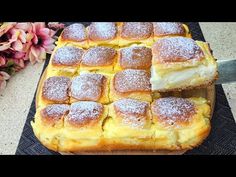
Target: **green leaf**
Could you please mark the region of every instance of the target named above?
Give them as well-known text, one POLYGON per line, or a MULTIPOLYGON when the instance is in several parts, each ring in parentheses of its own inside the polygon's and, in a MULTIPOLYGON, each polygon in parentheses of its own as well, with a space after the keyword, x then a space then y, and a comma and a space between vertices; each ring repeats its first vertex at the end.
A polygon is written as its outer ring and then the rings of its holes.
POLYGON ((10 65, 12 66, 1 68, 0 67, 0 71, 3 71, 9 74, 10 75, 16 74, 15 73, 14 65, 10 65))
POLYGON ((15 64, 13 60, 9 59, 6 65, 8 67, 13 66, 15 64))

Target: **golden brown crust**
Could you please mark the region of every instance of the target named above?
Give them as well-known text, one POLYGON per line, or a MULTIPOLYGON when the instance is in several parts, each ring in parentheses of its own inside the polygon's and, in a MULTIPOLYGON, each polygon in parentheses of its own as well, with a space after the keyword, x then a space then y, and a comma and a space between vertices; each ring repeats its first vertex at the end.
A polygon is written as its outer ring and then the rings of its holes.
POLYGON ((81 75, 76 77, 72 80, 71 89, 71 96, 76 99, 82 101, 98 101, 101 97, 104 91, 106 82, 107 79, 103 75, 99 74, 85 73, 86 74, 81 74, 81 75))
POLYGON ((106 154, 110 152, 115 154, 119 153, 124 154, 136 153, 138 154, 142 153, 147 154, 153 154, 157 153, 164 154, 174 154, 183 153, 187 150, 193 149, 194 148, 200 145, 206 138, 209 134, 211 128, 209 127, 200 133, 198 136, 199 141, 196 141, 190 145, 188 144, 176 145, 178 144, 174 145, 168 147, 164 145, 156 144, 154 140, 149 138, 144 138, 140 139, 141 144, 128 144, 124 142, 121 141, 125 139, 121 139, 119 140, 111 139, 100 139, 96 145, 89 146, 85 146, 85 147, 79 145, 79 141, 69 145, 65 146, 58 144, 56 146, 46 142, 41 142, 43 145, 50 149, 55 151, 60 152, 63 154, 72 153, 72 154, 89 153, 87 154, 96 153, 102 153, 106 154))
POLYGON ((73 103, 72 102, 70 111, 68 115, 65 119, 70 125, 79 128, 79 127, 88 126, 92 126, 97 124, 100 120, 104 110, 103 104, 91 101, 81 101, 79 102, 73 103))
POLYGON ((148 104, 147 102, 133 99, 130 99, 126 98, 128 99, 122 99, 118 100, 113 103, 116 113, 120 113, 134 115, 138 115, 145 116, 147 112, 148 104))
POLYGON ((90 40, 95 41, 102 41, 111 40, 115 38, 117 34, 117 30, 116 23, 112 22, 92 22, 88 28, 88 36, 90 40))
POLYGON ((53 126, 56 123, 63 118, 65 118, 63 117, 69 113, 70 106, 66 104, 51 104, 53 105, 49 105, 44 108, 40 111, 41 119, 44 124, 53 126))
POLYGON ((147 71, 143 70, 126 69, 115 74, 113 81, 113 85, 115 90, 120 93, 137 92, 135 91, 144 92, 150 92, 151 90, 150 78, 150 74, 147 71))
MULTIPOLYGON (((101 138, 99 142, 96 145, 83 147, 79 146, 78 143, 74 143, 72 146, 60 148, 60 145, 58 150, 60 151, 73 153, 92 153, 90 152, 99 153, 104 153, 106 154, 110 152, 113 153, 119 153, 123 154, 128 152, 128 154, 137 152, 137 154, 142 153, 151 153, 151 154, 160 152, 160 154, 180 152, 182 150, 179 146, 175 145, 167 147, 164 146, 166 145, 160 145, 155 143, 155 140, 154 140, 150 138, 144 138, 136 139, 137 144, 130 144, 125 141, 127 139, 123 138, 111 139, 101 138)), ((185 148, 186 150, 189 148, 185 148)))
POLYGON ((104 148, 103 143, 97 142, 99 143, 95 145, 85 146, 86 147, 80 146, 80 141, 77 142, 70 142, 70 145, 64 146, 59 145, 57 150, 58 152, 62 152, 63 154, 68 153, 72 153, 72 154, 76 153, 95 152, 99 151, 106 150, 106 148, 104 148))
POLYGON ((183 98, 173 97, 168 97, 164 98, 161 98, 153 101, 152 106, 151 105, 152 110, 153 118, 158 119, 158 122, 161 122, 166 125, 170 125, 177 126, 183 124, 185 125, 190 124, 188 123, 192 121, 193 116, 196 112, 194 103, 193 103, 187 99, 183 98))
POLYGON ((65 40, 80 42, 85 41, 87 38, 86 30, 83 24, 78 23, 74 23, 76 24, 73 24, 65 28, 62 33, 61 37, 64 41, 65 40))
POLYGON ((131 152, 137 150, 141 151, 145 151, 146 150, 150 152, 150 151, 154 152, 157 148, 154 143, 150 143, 151 139, 149 138, 146 138, 140 139, 140 142, 142 142, 142 144, 128 144, 124 142, 122 144, 122 140, 121 140, 117 142, 114 140, 109 143, 109 139, 107 143, 106 141, 106 146, 105 146, 106 148, 101 149, 101 151, 104 150, 112 152, 121 151, 121 152, 124 151, 124 152, 127 151, 131 152), (145 141, 149 142, 149 144, 145 144, 145 141))
POLYGON ((81 64, 87 66, 105 66, 112 65, 114 63, 117 53, 115 49, 109 47, 105 47, 99 46, 100 47, 95 47, 88 49, 84 55, 83 55, 81 64))
POLYGON ((130 40, 140 40, 145 39, 150 38, 153 32, 153 27, 152 23, 148 22, 124 22, 121 27, 121 38, 127 39, 130 40))
POLYGON ((168 22, 153 22, 153 26, 154 36, 160 37, 170 35, 175 36, 173 35, 180 36, 185 36, 186 34, 185 28, 184 27, 182 23, 168 22))
POLYGON ((154 44, 152 48, 153 56, 153 60, 157 63, 165 63, 178 62, 182 62, 196 60, 200 60, 204 58, 204 53, 194 40, 189 38, 183 37, 171 37, 169 38, 164 38, 159 40, 155 43, 154 44))
POLYGON ((151 67, 152 53, 151 49, 143 46, 131 46, 133 47, 129 47, 121 49, 120 52, 119 63, 122 69, 148 69, 151 67))
POLYGON ((58 48, 52 58, 52 65, 57 66, 78 66, 80 64, 82 57, 82 56, 84 52, 82 49, 76 47, 70 46, 64 46, 59 48, 58 48))
POLYGON ((69 89, 71 82, 69 78, 62 76, 54 76, 49 78, 44 82, 42 90, 42 98, 48 101, 51 101, 57 103, 66 103, 69 99, 69 89))
POLYGON ((113 104, 116 115, 115 119, 121 119, 120 122, 125 125, 138 128, 144 128, 147 123, 148 115, 147 116, 148 103, 144 101, 141 101, 133 99, 122 99, 115 101, 113 104))

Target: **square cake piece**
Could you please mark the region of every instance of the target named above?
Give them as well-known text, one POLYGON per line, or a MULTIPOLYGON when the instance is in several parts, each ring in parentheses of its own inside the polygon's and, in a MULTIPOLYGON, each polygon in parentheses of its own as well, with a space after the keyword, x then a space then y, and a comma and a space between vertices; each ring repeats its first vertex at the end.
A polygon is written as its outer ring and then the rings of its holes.
POLYGON ((155 41, 156 41, 161 38, 166 37, 172 37, 177 36, 190 37, 191 39, 191 34, 190 34, 188 26, 182 23, 172 22, 153 22, 154 40, 155 41))
POLYGON ((53 53, 51 57, 50 63, 49 63, 47 75, 50 76, 66 76, 70 77, 77 73, 78 72, 84 51, 83 49, 73 46, 61 46, 63 47, 58 47, 53 53))
POLYGON ((113 77, 111 82, 110 85, 110 99, 111 101, 115 101, 122 98, 131 98, 145 101, 150 102, 152 101, 151 93, 150 74, 145 70, 127 69, 116 73, 113 77))
POLYGON ((114 46, 118 45, 118 30, 117 26, 115 22, 92 22, 87 28, 88 32, 89 46, 91 47, 101 45, 110 46, 114 46))
POLYGON ((36 110, 35 119, 34 121, 31 121, 31 125, 33 129, 33 131, 35 135, 40 141, 43 145, 52 150, 57 151, 58 151, 58 147, 60 140, 61 131, 64 127, 64 122, 65 116, 67 116, 69 112, 70 108, 70 105, 66 104, 49 104, 51 105, 42 106, 36 110))
POLYGON ((56 103, 69 103, 69 91, 71 83, 70 78, 62 76, 52 76, 54 77, 50 77, 44 81, 42 89, 42 99, 45 104, 56 103))
POLYGON ((201 97, 197 98, 187 98, 169 97, 165 97, 154 100, 151 106, 152 115, 153 123, 153 127, 155 131, 153 138, 154 139, 156 148, 161 149, 190 149, 202 143, 203 140, 207 137, 209 133, 211 128, 210 121, 210 113, 211 109, 206 99, 201 97))
POLYGON ((80 67, 80 72, 85 72, 89 71, 92 72, 97 72, 113 73, 115 64, 117 59, 117 51, 110 47, 98 46, 96 47, 92 47, 87 50, 83 55, 80 67))
POLYGON ((152 52, 151 48, 148 48, 144 46, 136 45, 132 45, 132 46, 119 49, 118 59, 117 63, 115 67, 115 71, 118 71, 126 69, 141 69, 149 71, 152 63, 152 52))
POLYGON ((108 78, 101 74, 91 73, 84 73, 80 75, 75 77, 72 79, 71 90, 71 98, 70 102, 83 101, 94 101, 102 103, 108 103, 109 101, 108 93, 109 87, 109 82, 108 78))
POLYGON ((58 39, 58 46, 63 46, 69 44, 74 44, 76 46, 84 48, 88 48, 89 47, 88 42, 88 35, 86 29, 84 25, 80 23, 75 23, 73 24, 68 26, 64 29, 62 33, 58 39))
POLYGON ((154 148, 155 143, 152 139, 153 133, 154 132, 151 128, 152 124, 152 121, 150 107, 150 103, 143 101, 128 98, 124 98, 116 101, 109 105, 109 117, 104 125, 104 139, 107 149, 113 150, 138 149, 149 149, 154 148))
POLYGON ((197 41, 192 40, 194 39, 183 37, 170 37, 168 38, 163 38, 159 40, 153 45, 152 50, 153 56, 152 61, 151 74, 151 78, 152 90, 161 92, 176 91, 194 88, 200 87, 207 86, 213 83, 217 78, 217 64, 215 59, 212 55, 208 43, 197 41))
POLYGON ((95 102, 91 101, 80 101, 71 104, 70 110, 67 116, 65 117, 64 122, 63 138, 60 140, 59 150, 67 152, 73 152, 93 150, 98 150, 103 147, 102 136, 103 132, 102 127, 103 120, 107 118, 108 110, 107 106, 100 103, 95 102))
POLYGON ((119 46, 122 47, 129 45, 133 43, 141 43, 145 44, 149 46, 153 43, 153 24, 150 22, 124 22, 119 25, 119 46))

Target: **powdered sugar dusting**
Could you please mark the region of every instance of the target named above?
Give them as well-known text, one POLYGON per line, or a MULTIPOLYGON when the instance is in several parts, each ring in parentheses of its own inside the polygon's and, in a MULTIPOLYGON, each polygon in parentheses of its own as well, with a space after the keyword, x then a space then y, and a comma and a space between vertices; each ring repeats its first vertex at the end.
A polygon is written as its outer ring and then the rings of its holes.
POLYGON ((60 76, 55 76, 48 78, 44 83, 42 93, 44 98, 48 100, 58 102, 67 101, 69 97, 68 94, 68 90, 70 86, 70 79, 66 77, 60 76))
POLYGON ((117 31, 116 24, 113 22, 93 22, 89 27, 89 38, 92 40, 96 40, 94 41, 99 40, 97 41, 102 40, 110 40, 115 38, 117 33, 117 31))
POLYGON ((114 85, 115 89, 119 92, 123 92, 142 91, 150 91, 151 89, 150 79, 150 75, 144 70, 127 69, 117 73, 114 78, 114 85))
POLYGON ((180 62, 192 59, 200 59, 203 57, 203 53, 201 49, 196 43, 193 39, 182 37, 172 37, 168 38, 164 38, 157 41, 153 46, 153 57, 157 60, 161 62, 180 62))
POLYGON ((68 66, 73 65, 79 65, 81 61, 82 56, 84 52, 82 49, 71 46, 64 46, 62 47, 57 49, 52 60, 52 64, 57 65, 64 65, 68 66))
POLYGON ((74 23, 76 24, 73 24, 69 26, 64 29, 62 34, 62 38, 66 40, 71 40, 79 42, 86 40, 87 38, 86 30, 83 24, 78 23, 74 23))
POLYGON ((88 123, 92 121, 98 121, 99 118, 103 111, 103 105, 99 103, 90 101, 79 101, 81 102, 72 103, 71 105, 71 109, 68 115, 68 120, 74 123, 81 125, 88 123))
POLYGON ((146 117, 144 116, 132 115, 128 115, 122 114, 123 118, 122 120, 122 124, 128 125, 133 128, 144 128, 147 123, 146 117))
POLYGON ((48 119, 48 118, 50 119, 57 120, 59 119, 68 112, 69 112, 70 106, 66 104, 51 104, 53 105, 49 105, 43 109, 42 108, 41 115, 42 117, 48 119))
POLYGON ((71 87, 71 91, 72 97, 73 97, 79 100, 98 101, 100 98, 103 90, 103 86, 105 77, 104 76, 100 74, 96 74, 84 73, 79 76, 75 77, 72 81, 71 87))
POLYGON ((183 35, 185 34, 185 30, 182 23, 165 22, 154 22, 153 25, 154 31, 154 35, 158 36, 173 35, 183 35))
POLYGON ((121 99, 117 101, 116 101, 113 103, 116 110, 117 111, 121 112, 122 113, 128 114, 132 114, 145 115, 146 114, 146 110, 148 105, 148 103, 144 101, 141 101, 133 99, 121 99))
POLYGON ((124 22, 122 28, 121 32, 121 36, 122 38, 133 39, 145 39, 150 37, 153 31, 153 27, 152 23, 148 22, 124 22))
POLYGON ((150 68, 151 64, 152 57, 152 53, 151 49, 143 46, 132 46, 130 47, 124 48, 120 50, 120 64, 123 69, 146 69, 150 68))
POLYGON ((147 117, 146 113, 147 113, 148 104, 147 102, 131 99, 122 99, 113 103, 116 111, 119 116, 120 117, 122 118, 121 122, 126 125, 137 128, 143 128, 147 122, 147 117))
POLYGON ((88 49, 88 51, 83 55, 82 60, 82 64, 89 66, 103 66, 112 64, 116 55, 116 50, 112 48, 108 47, 97 46, 99 47, 95 47, 88 49))
POLYGON ((168 98, 161 98, 154 101, 152 107, 152 111, 154 115, 158 116, 158 118, 168 124, 172 124, 171 125, 177 122, 189 122, 192 116, 195 112, 195 108, 193 103, 186 99, 182 98, 170 97, 166 97, 168 98))

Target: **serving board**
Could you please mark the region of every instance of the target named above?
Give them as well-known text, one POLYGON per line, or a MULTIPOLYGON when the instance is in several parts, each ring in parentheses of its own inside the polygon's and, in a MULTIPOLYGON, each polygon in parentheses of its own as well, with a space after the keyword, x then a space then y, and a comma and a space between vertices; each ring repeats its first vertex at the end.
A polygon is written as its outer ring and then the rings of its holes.
MULTIPOLYGON (((215 111, 211 113, 213 116, 211 121, 212 127, 211 133, 205 141, 200 146, 186 152, 185 151, 160 151, 156 152, 152 151, 130 151, 102 152, 98 152, 94 154, 142 154, 148 155, 157 154, 182 154, 185 152, 185 154, 236 154, 236 126, 226 98, 223 90, 221 85, 216 86, 216 91, 214 84, 206 89, 201 89, 193 90, 181 93, 184 97, 193 96, 201 96, 207 98, 211 103, 211 107, 214 111, 214 102, 216 104, 215 111), (216 97, 214 96, 216 92, 216 97)), ((17 149, 16 154, 32 154, 30 155, 39 154, 54 154, 59 155, 59 153, 49 150, 40 143, 34 135, 31 127, 30 122, 33 118, 36 111, 35 108, 35 103, 37 103, 36 96, 39 93, 36 93, 30 109, 24 129, 17 149)), ((187 23, 190 28, 194 40, 200 40, 205 41, 201 31, 200 27, 198 23, 187 23)), ((38 85, 39 89, 42 82, 46 76, 46 70, 43 71, 42 76, 38 85)), ((45 70, 47 66, 49 61, 49 60, 45 61, 45 70)), ((79 153, 80 154, 92 154, 87 152, 79 153)), ((168 94, 176 95, 177 94, 173 92, 168 94)))

